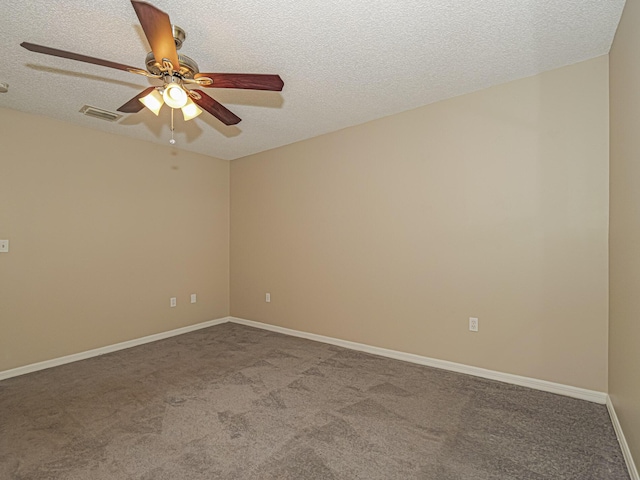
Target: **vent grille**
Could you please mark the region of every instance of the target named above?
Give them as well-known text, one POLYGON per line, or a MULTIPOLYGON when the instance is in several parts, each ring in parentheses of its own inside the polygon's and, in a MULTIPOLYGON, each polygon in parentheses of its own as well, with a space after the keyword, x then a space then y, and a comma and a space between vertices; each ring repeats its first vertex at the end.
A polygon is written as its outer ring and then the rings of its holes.
POLYGON ((81 113, 88 116, 112 122, 120 119, 123 115, 113 112, 112 112, 88 105, 84 105, 80 110, 81 113))

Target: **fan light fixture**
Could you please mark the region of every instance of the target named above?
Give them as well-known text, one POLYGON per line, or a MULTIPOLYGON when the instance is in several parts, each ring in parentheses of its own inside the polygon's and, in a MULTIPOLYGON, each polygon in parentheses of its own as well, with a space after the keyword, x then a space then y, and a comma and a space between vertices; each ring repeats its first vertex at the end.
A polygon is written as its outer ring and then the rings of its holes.
POLYGON ((164 102, 171 107, 171 131, 172 137, 169 142, 172 146, 176 143, 173 137, 174 127, 174 110, 178 108, 182 110, 184 120, 188 121, 198 116, 203 112, 189 96, 189 94, 179 85, 172 83, 166 87, 162 95, 155 88, 147 95, 138 99, 141 103, 158 116, 164 102))
POLYGON ((172 88, 172 90, 176 90, 176 92, 166 93, 168 88, 162 96, 157 90, 155 90, 138 100, 158 117, 161 108, 165 103, 174 109, 181 108, 185 122, 188 121, 200 115, 203 111, 190 99, 185 91, 177 86, 172 88), (181 98, 181 94, 177 93, 176 87, 184 96, 184 104, 181 98), (168 97, 169 101, 164 100, 168 97), (174 105, 183 105, 181 106, 172 106, 174 105), (177 97, 179 100, 175 101, 177 97))
POLYGON ((170 83, 165 89, 163 94, 163 98, 165 103, 172 108, 181 108, 187 104, 188 96, 185 90, 179 85, 175 83, 170 83))
POLYGON ((153 90, 153 91, 144 97, 143 97, 138 100, 150 110, 158 117, 160 110, 164 103, 163 95, 162 97, 157 90, 153 90))
POLYGON ((182 107, 182 111, 185 122, 186 121, 190 120, 196 117, 202 113, 202 110, 189 98, 187 101, 186 105, 182 107))

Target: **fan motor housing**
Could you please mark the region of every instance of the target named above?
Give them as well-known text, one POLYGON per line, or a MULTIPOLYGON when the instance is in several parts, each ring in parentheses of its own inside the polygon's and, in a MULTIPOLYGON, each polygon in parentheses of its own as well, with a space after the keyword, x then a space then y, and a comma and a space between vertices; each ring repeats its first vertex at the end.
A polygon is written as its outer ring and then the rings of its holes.
MULTIPOLYGON (((199 69, 197 64, 194 60, 187 56, 182 54, 178 54, 178 59, 180 63, 180 70, 177 72, 182 78, 193 79, 195 74, 199 73, 199 69)), ((159 69, 153 52, 149 52, 146 57, 145 62, 147 70, 154 75, 161 75, 163 72, 159 69)))
MULTIPOLYGON (((188 56, 178 53, 178 58, 180 65, 180 70, 176 72, 183 78, 192 79, 195 74, 199 73, 199 69, 197 63, 188 56)), ((178 26, 172 24, 172 31, 177 51, 182 47, 182 45, 186 38, 186 34, 184 30, 178 26)), ((163 73, 158 66, 153 52, 149 52, 146 57, 145 62, 148 71, 155 75, 160 75, 163 73)))

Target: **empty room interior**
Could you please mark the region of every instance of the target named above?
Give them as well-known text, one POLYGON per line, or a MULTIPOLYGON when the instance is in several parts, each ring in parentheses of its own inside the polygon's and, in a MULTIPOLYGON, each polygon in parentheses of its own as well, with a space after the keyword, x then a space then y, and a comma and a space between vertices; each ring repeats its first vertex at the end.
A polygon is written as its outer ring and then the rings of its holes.
POLYGON ((109 1, 96 4, 79 0, 22 3, 8 0, 9 13, 0 20, 0 38, 7 62, 0 76, 0 479, 621 479, 640 480, 640 7, 639 1, 453 2, 277 2, 109 1), (166 94, 174 88, 203 114, 189 121, 166 94), (141 101, 150 91, 165 103, 158 114, 141 101), (201 73, 214 70, 256 74, 244 77, 201 73), (169 53, 158 54, 166 32, 169 28, 169 53))

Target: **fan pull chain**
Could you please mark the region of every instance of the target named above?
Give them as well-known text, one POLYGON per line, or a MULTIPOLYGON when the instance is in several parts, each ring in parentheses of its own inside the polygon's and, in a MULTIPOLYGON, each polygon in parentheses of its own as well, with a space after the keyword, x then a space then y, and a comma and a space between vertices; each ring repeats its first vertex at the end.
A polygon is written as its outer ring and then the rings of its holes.
POLYGON ((174 138, 174 110, 172 107, 171 112, 171 138, 169 142, 173 146, 176 142, 174 138))

